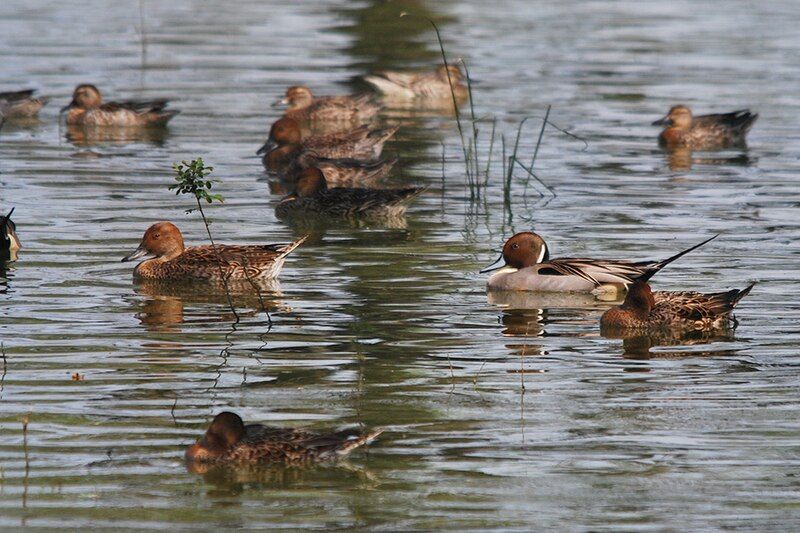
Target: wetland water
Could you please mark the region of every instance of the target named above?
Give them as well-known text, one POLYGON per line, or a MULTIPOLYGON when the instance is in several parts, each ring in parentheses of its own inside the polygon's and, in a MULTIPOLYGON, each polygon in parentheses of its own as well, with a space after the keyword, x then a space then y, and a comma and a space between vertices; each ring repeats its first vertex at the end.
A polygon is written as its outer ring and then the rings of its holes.
MULTIPOLYGON (((178 1, 145 3, 146 55, 142 56, 139 3, 5 1, 0 18, 0 91, 34 86, 54 98, 33 125, 6 124, 0 134, 0 211, 13 207, 23 250, 0 284, 0 335, 5 351, 0 388, 0 527, 120 527, 160 529, 219 527, 603 529, 797 528, 800 513, 799 264, 798 114, 800 110, 800 10, 795 2, 569 2, 534 6, 529 2, 262 2, 178 1), (437 17, 450 56, 466 58, 474 80, 476 116, 496 117, 509 145, 521 120, 528 116, 519 151, 529 161, 547 104, 552 122, 586 139, 588 145, 548 128, 536 161, 536 174, 557 194, 540 199, 520 169, 505 203, 497 145, 487 188, 471 200, 454 121, 431 113, 390 112, 385 121, 403 126, 385 152, 402 158, 391 183, 429 185, 401 224, 315 227, 310 240, 292 255, 268 300, 272 327, 250 297, 237 297, 244 319, 234 328, 221 293, 176 291, 131 282, 132 264, 122 262, 151 222, 167 219, 179 225, 188 243, 204 243, 205 230, 187 200, 167 191, 173 162, 201 155, 213 167, 226 203, 207 208, 218 243, 290 241, 304 231, 274 219, 275 195, 255 153, 279 111, 268 107, 289 85, 304 83, 322 95, 352 90, 355 78, 374 69, 420 66, 439 62, 436 37, 419 15, 437 17), (505 237, 533 227, 546 238, 553 254, 659 259, 717 232, 723 236, 666 269, 656 280, 657 288, 721 290, 760 282, 739 309, 736 335, 705 344, 634 350, 599 335, 598 318, 607 305, 590 300, 488 299, 479 269, 493 261, 505 237), (269 468, 201 475, 187 471, 181 453, 221 409, 237 410, 246 420, 321 428, 361 423, 387 428, 378 441, 340 466, 306 470, 269 468), (181 113, 162 137, 88 145, 57 126, 56 116, 77 83, 94 82, 110 98, 171 97, 181 113), (750 107, 761 115, 749 137, 749 151, 667 156, 657 149, 653 121, 681 101, 704 113, 750 107)), ((491 121, 482 123, 480 161, 486 162, 491 121)))

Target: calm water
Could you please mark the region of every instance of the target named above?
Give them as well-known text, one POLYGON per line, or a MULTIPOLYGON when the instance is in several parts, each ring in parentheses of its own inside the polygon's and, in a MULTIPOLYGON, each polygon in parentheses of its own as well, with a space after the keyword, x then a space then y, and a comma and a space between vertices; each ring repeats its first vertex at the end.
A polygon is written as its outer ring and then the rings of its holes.
POLYGON ((0 85, 4 90, 33 86, 54 97, 36 124, 5 127, 0 135, 0 211, 14 206, 23 252, 0 286, 0 334, 5 350, 0 387, 0 527, 136 527, 158 529, 218 527, 601 529, 797 528, 800 517, 800 363, 798 131, 800 68, 799 8, 795 2, 560 2, 559 7, 517 2, 261 2, 181 1, 144 3, 145 53, 141 51, 139 3, 5 1, 0 19, 0 85), (268 106, 289 84, 306 83, 322 94, 353 90, 355 77, 377 68, 421 66, 437 62, 438 44, 423 15, 438 19, 450 56, 465 58, 475 79, 475 114, 480 117, 480 164, 487 162, 491 117, 497 117, 497 138, 487 186, 471 198, 454 121, 431 113, 392 112, 385 120, 404 126, 386 152, 402 156, 391 183, 430 186, 396 227, 337 225, 319 229, 291 258, 268 301, 272 327, 251 296, 236 297, 244 319, 235 329, 221 293, 168 291, 131 282, 132 265, 119 263, 153 220, 172 219, 192 244, 204 241, 204 228, 186 200, 168 192, 171 162, 201 155, 214 168, 227 203, 208 208, 218 242, 241 243, 287 241, 304 231, 276 221, 269 181, 254 153, 278 112, 268 106), (599 336, 597 321, 605 305, 588 299, 487 299, 479 269, 493 260, 505 237, 531 227, 545 235, 554 254, 662 258, 715 232, 723 236, 657 277, 658 288, 721 290, 761 282, 737 311, 741 324, 734 336, 696 344, 646 349, 599 336), (388 428, 378 442, 341 465, 308 470, 267 468, 200 475, 186 471, 181 452, 222 408, 235 410, 251 421, 322 428, 361 423, 388 428), (76 84, 93 81, 112 98, 171 96, 182 111, 162 138, 88 144, 68 138, 55 119, 76 84), (760 113, 747 151, 668 158, 656 148, 653 121, 678 101, 705 112, 751 107, 760 113), (529 162, 547 104, 552 122, 586 139, 586 144, 548 128, 534 170, 556 194, 539 198, 540 185, 517 171, 505 203, 498 134, 503 133, 510 153, 518 122, 528 116, 518 152, 529 162))

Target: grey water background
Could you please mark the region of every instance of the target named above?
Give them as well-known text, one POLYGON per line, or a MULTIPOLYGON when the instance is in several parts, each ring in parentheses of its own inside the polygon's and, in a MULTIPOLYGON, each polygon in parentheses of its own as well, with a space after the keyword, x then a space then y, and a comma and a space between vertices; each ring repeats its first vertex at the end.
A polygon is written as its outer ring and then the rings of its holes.
POLYGON ((236 2, 204 1, 144 2, 61 2, 8 0, 0 16, 0 88, 35 87, 54 98, 34 124, 6 125, 0 133, 0 210, 13 207, 23 250, 0 284, 0 336, 5 352, 0 383, 0 527, 189 529, 219 527, 414 529, 796 529, 800 520, 798 378, 800 218, 798 214, 800 7, 794 2, 422 2, 236 2), (204 228, 188 202, 168 191, 173 161, 201 156, 213 167, 226 203, 207 208, 218 243, 286 242, 304 231, 274 219, 275 194, 254 153, 279 111, 268 107, 289 85, 303 83, 322 95, 354 91, 356 77, 379 68, 424 67, 439 62, 437 40, 424 16, 438 20, 449 56, 466 60, 475 81, 475 113, 482 118, 480 160, 486 162, 491 116, 509 145, 526 116, 519 153, 530 159, 547 105, 552 122, 585 139, 587 144, 548 128, 534 167, 555 198, 518 168, 506 203, 497 144, 486 188, 471 199, 453 117, 394 111, 383 120, 403 126, 385 152, 402 157, 390 183, 429 185, 400 226, 338 224, 319 229, 290 257, 275 291, 267 296, 272 327, 251 297, 236 298, 244 319, 233 329, 223 295, 213 291, 171 292, 132 283, 132 265, 119 263, 154 220, 175 221, 189 243, 205 242, 204 228), (717 232, 722 236, 658 275, 657 288, 719 290, 760 282, 738 310, 737 334, 708 343, 635 350, 599 336, 598 319, 606 305, 589 299, 487 298, 480 268, 494 260, 505 237, 533 228, 546 237, 554 254, 659 259, 717 232), (268 468, 200 475, 186 470, 181 453, 222 409, 236 410, 247 420, 320 429, 361 423, 388 429, 366 452, 356 452, 346 464, 307 470, 268 468), (171 97, 182 112, 162 137, 90 144, 68 137, 56 118, 76 83, 95 82, 108 98, 171 97), (668 156, 657 149, 654 121, 676 102, 704 113, 750 107, 759 113, 748 151, 668 156))

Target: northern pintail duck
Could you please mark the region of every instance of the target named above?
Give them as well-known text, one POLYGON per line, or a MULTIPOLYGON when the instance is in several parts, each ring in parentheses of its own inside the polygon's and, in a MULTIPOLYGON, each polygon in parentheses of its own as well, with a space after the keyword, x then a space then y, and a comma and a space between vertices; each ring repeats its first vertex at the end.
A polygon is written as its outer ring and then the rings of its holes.
POLYGON ((459 102, 468 97, 469 91, 465 77, 457 65, 440 65, 435 71, 404 72, 390 71, 384 71, 362 78, 388 98, 410 100, 417 99, 452 100, 453 94, 459 102))
POLYGON ((374 102, 371 94, 315 97, 307 86, 294 86, 287 89, 283 99, 276 103, 276 105, 288 105, 284 116, 300 121, 361 122, 367 121, 373 117, 380 111, 381 107, 374 102))
POLYGON ((287 255, 305 241, 305 236, 288 244, 252 245, 216 245, 216 252, 211 245, 185 248, 181 231, 171 222, 158 222, 147 229, 138 248, 134 252, 122 259, 123 263, 146 257, 150 258, 138 264, 134 271, 134 275, 142 278, 180 280, 199 279, 220 280, 221 278, 235 280, 251 280, 276 278, 281 270, 287 255))
POLYGON ((187 461, 194 462, 223 464, 268 463, 302 464, 336 460, 343 457, 362 445, 368 444, 382 433, 382 429, 368 431, 350 430, 327 433, 314 433, 300 429, 273 427, 256 424, 245 425, 241 417, 233 412, 222 412, 215 417, 204 436, 186 450, 185 457, 187 461))
POLYGON ((724 328, 735 323, 732 314, 733 308, 752 290, 754 283, 742 290, 735 289, 725 292, 713 293, 652 291, 648 283, 644 281, 636 281, 630 287, 623 303, 605 312, 601 319, 601 330, 606 331, 633 330, 639 332, 662 329, 703 330, 724 328))
POLYGON ((710 150, 744 146, 746 135, 758 117, 747 109, 740 110, 729 113, 694 116, 687 106, 680 105, 672 107, 666 116, 652 123, 657 126, 666 126, 659 136, 659 145, 668 149, 682 147, 698 150, 710 150))
POLYGON ((497 270, 486 282, 489 289, 500 290, 574 292, 592 292, 604 285, 628 285, 639 279, 647 280, 670 263, 714 239, 717 235, 661 261, 650 260, 635 262, 630 261, 582 258, 550 258, 549 248, 542 237, 532 232, 522 232, 511 237, 504 245, 501 257, 493 264, 480 271, 484 273, 497 270))
POLYGON ((130 100, 119 102, 110 102, 104 103, 100 92, 94 85, 84 84, 76 87, 74 91, 72 101, 60 111, 67 112, 66 123, 70 125, 116 127, 130 127, 163 126, 180 111, 174 110, 164 110, 169 103, 166 99, 146 100, 130 100))
POLYGON ((23 91, 0 92, 0 117, 8 119, 35 117, 43 106, 49 101, 49 97, 34 97, 35 90, 21 90, 23 91))
POLYGON ((16 233, 16 227, 11 218, 14 208, 5 216, 0 216, 0 260, 9 260, 14 261, 17 257, 17 253, 21 246, 19 239, 16 233))
POLYGON ((404 214, 411 200, 420 194, 425 188, 381 189, 353 188, 328 188, 321 170, 312 167, 302 171, 295 187, 295 192, 280 201, 275 210, 277 218, 282 219, 294 216, 317 215, 340 218, 363 217, 396 217, 404 214))
POLYGON ((313 135, 303 139, 299 125, 295 120, 284 117, 275 122, 271 127, 268 140, 256 153, 264 154, 263 163, 268 170, 275 171, 285 170, 291 162, 302 154, 308 153, 325 158, 350 158, 368 160, 373 160, 379 157, 387 140, 395 134, 399 127, 372 130, 367 125, 343 132, 320 135, 313 135))
POLYGON ((399 159, 394 157, 373 162, 347 158, 322 158, 309 153, 304 153, 291 164, 284 174, 284 179, 291 183, 296 183, 305 168, 315 167, 322 171, 325 178, 326 184, 329 188, 338 187, 357 187, 369 184, 387 175, 399 159))

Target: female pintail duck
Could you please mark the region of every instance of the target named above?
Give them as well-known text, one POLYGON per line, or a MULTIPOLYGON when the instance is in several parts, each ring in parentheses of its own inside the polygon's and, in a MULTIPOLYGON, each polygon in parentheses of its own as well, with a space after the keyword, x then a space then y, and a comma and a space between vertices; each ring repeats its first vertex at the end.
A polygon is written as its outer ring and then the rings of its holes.
POLYGON ((125 262, 149 256, 150 258, 138 264, 134 271, 134 275, 141 278, 178 280, 201 279, 218 280, 222 278, 233 280, 253 280, 274 278, 278 276, 289 253, 305 241, 306 236, 288 244, 252 245, 216 245, 216 252, 211 245, 185 248, 181 233, 177 227, 169 222, 159 222, 149 227, 145 233, 139 246, 133 253, 121 260, 125 262), (218 254, 221 259, 221 264, 217 258, 218 254))
POLYGON ((746 135, 758 117, 747 109, 740 110, 729 113, 693 116, 688 107, 682 105, 672 106, 666 116, 652 123, 657 126, 666 126, 659 136, 659 143, 661 147, 669 149, 673 148, 684 147, 696 150, 711 150, 732 147, 744 147, 746 143, 745 139, 746 135))
POLYGON ((501 257, 493 264, 480 271, 484 273, 499 270, 489 277, 487 284, 489 289, 500 290, 574 292, 592 292, 604 285, 621 285, 626 286, 637 280, 647 280, 670 263, 714 239, 716 235, 665 260, 632 262, 624 260, 612 260, 581 258, 560 258, 550 259, 549 249, 542 237, 532 232, 522 232, 511 237, 504 245, 501 257))
POLYGON ((285 97, 274 104, 274 106, 287 105, 285 116, 298 121, 364 122, 370 120, 380 111, 381 107, 373 101, 372 95, 366 94, 356 95, 315 97, 307 86, 294 86, 287 89, 285 97))
POLYGON ((267 141, 256 153, 264 154, 263 161, 265 168, 272 171, 285 170, 292 161, 304 153, 311 153, 317 156, 327 158, 350 158, 368 160, 373 160, 379 157, 387 140, 395 134, 399 127, 395 127, 373 130, 366 126, 360 127, 344 132, 321 135, 315 135, 302 139, 300 126, 295 120, 283 117, 273 124, 267 141))
POLYGON ((283 219, 294 216, 317 215, 340 218, 365 217, 396 217, 404 214, 411 200, 420 194, 425 188, 383 189, 349 188, 327 188, 325 177, 319 169, 312 167, 302 171, 295 187, 295 192, 283 199, 276 207, 276 218, 283 219))
POLYGON ((153 100, 110 102, 104 103, 100 92, 94 85, 84 84, 76 87, 74 91, 72 101, 60 111, 67 112, 66 125, 91 126, 127 127, 163 126, 180 111, 174 110, 164 110, 169 102, 163 99, 153 100))
POLYGON ((384 71, 364 77, 364 81, 376 88, 382 94, 389 99, 410 100, 416 99, 451 100, 454 94, 458 101, 465 100, 469 92, 466 79, 457 65, 441 65, 434 71, 408 72, 384 71))
POLYGON ((304 153, 293 162, 286 171, 283 178, 290 183, 296 183, 304 169, 312 167, 318 168, 323 174, 328 188, 341 187, 353 188, 370 184, 387 175, 399 159, 396 157, 370 162, 349 158, 322 158, 310 153, 304 153))
POLYGON ((187 461, 194 462, 223 464, 266 463, 305 464, 326 461, 334 461, 343 457, 355 449, 371 442, 382 433, 382 429, 363 432, 358 430, 347 430, 331 433, 314 433, 300 429, 272 427, 259 424, 244 424, 240 416, 231 412, 222 412, 215 417, 204 436, 186 450, 185 457, 187 461))
POLYGON ((9 260, 14 261, 17 257, 17 253, 21 246, 19 239, 16 233, 16 228, 15 223, 11 220, 11 216, 14 211, 13 207, 5 217, 0 216, 0 260, 9 260))
POLYGON ((732 313, 734 307, 752 290, 754 283, 742 290, 735 289, 724 292, 705 294, 697 292, 678 292, 652 291, 648 283, 644 281, 636 281, 630 287, 623 303, 605 312, 601 319, 601 331, 626 330, 643 331, 665 329, 702 330, 724 328, 735 323, 732 313))
POLYGON ((2 117, 7 119, 35 117, 43 106, 49 101, 49 97, 34 97, 35 90, 21 90, 23 91, 0 92, 0 110, 2 110, 2 117))

